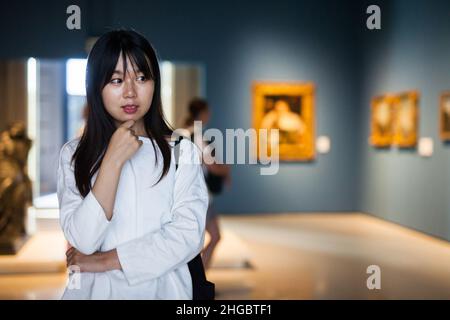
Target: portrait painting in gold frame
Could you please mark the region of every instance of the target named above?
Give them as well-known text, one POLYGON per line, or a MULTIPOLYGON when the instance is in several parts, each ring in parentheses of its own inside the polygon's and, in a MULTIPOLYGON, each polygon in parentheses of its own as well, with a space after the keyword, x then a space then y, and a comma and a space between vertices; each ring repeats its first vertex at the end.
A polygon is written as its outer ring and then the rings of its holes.
MULTIPOLYGON (((261 139, 259 133, 261 129, 279 129, 278 141, 268 141, 267 145, 268 149, 267 152, 270 157, 272 151, 270 147, 271 143, 278 146, 279 154, 279 159, 283 161, 312 161, 315 157, 315 112, 314 108, 315 92, 315 86, 311 83, 261 82, 254 82, 252 87, 253 103, 253 127, 257 130, 256 145, 257 158, 260 159, 261 139)), ((268 135, 267 139, 271 140, 271 135, 268 135)))
POLYGON ((371 108, 371 129, 370 144, 373 146, 382 148, 391 146, 393 142, 394 132, 394 108, 396 97, 393 95, 388 94, 379 96, 372 99, 371 108))
POLYGON ((414 91, 401 93, 396 96, 394 108, 395 115, 394 134, 393 143, 401 148, 409 148, 417 146, 418 134, 418 93, 414 91))
POLYGON ((440 131, 440 136, 443 141, 450 141, 450 91, 447 91, 442 93, 440 99, 439 125, 440 131))
POLYGON ((376 97, 372 99, 371 114, 371 128, 370 145, 382 148, 395 145, 401 148, 410 148, 416 146, 418 137, 418 94, 416 90, 395 94, 387 94, 376 97))

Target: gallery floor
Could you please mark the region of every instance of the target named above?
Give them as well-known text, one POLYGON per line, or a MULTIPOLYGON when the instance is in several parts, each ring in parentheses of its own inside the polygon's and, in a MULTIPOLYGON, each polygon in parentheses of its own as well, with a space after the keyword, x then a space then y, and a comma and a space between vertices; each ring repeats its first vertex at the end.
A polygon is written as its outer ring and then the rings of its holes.
MULTIPOLYGON (((450 243, 402 227, 367 215, 357 214, 316 214, 298 214, 231 216, 221 218, 223 237, 217 250, 212 268, 208 272, 209 279, 217 284, 217 299, 450 299, 450 243), (367 286, 367 268, 371 265, 379 266, 381 271, 381 289, 369 290, 367 286)), ((23 248, 23 254, 14 260, 7 257, 0 257, 0 299, 58 299, 62 293, 66 278, 64 267, 64 242, 56 220, 40 220, 38 236, 23 248), (37 273, 26 273, 30 271, 40 271, 37 273)))

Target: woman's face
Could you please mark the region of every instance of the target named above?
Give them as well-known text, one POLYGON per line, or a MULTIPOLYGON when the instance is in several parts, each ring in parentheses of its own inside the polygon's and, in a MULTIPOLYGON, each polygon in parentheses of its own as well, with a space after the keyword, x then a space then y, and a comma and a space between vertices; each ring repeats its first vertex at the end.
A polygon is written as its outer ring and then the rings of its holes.
POLYGON ((146 79, 143 73, 135 67, 133 68, 130 60, 127 56, 127 73, 124 75, 122 53, 119 58, 114 72, 110 80, 102 90, 102 97, 104 105, 107 111, 115 120, 117 125, 130 120, 134 120, 138 123, 142 124, 144 115, 147 113, 151 106, 154 90, 154 81, 150 79, 146 79))

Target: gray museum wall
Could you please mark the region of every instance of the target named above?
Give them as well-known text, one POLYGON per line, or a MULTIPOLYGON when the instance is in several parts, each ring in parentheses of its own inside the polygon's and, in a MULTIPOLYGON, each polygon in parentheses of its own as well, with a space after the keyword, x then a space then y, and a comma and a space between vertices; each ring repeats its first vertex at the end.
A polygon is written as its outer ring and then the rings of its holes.
POLYGON ((362 85, 359 120, 362 124, 359 147, 361 154, 361 163, 358 184, 357 209, 382 218, 443 238, 450 239, 450 199, 449 195, 450 177, 450 146, 443 143, 439 138, 438 113, 440 92, 450 89, 450 1, 424 1, 396 0, 387 2, 382 7, 383 19, 382 30, 375 32, 364 31, 362 39, 364 57, 362 68, 362 85), (396 92, 415 89, 420 92, 419 113, 419 137, 432 137, 434 144, 434 155, 430 158, 419 157, 417 150, 401 150, 393 148, 385 150, 376 149, 368 145, 367 139, 370 133, 370 101, 372 97, 387 92, 396 92))
POLYGON ((66 1, 14 2, 7 6, 0 23, 0 27, 9 45, 0 50, 3 57, 19 56, 54 57, 84 57, 84 40, 87 35, 103 34, 105 27, 131 27, 145 34, 158 50, 160 58, 164 60, 202 62, 206 68, 206 90, 213 112, 211 127, 224 128, 249 128, 251 124, 251 83, 256 80, 275 81, 313 81, 316 85, 316 135, 328 135, 331 139, 331 153, 317 156, 316 161, 309 163, 281 163, 278 175, 261 177, 258 165, 236 165, 233 169, 233 188, 217 199, 218 210, 225 213, 237 213, 307 211, 355 211, 356 176, 354 168, 358 165, 355 149, 356 137, 353 126, 357 119, 354 111, 357 100, 353 87, 357 80, 355 68, 357 57, 352 15, 352 1, 283 1, 268 3, 261 1, 228 1, 220 3, 208 1, 99 1, 66 1), (70 31, 65 28, 65 8, 72 3, 80 4, 82 16, 82 31, 70 31))

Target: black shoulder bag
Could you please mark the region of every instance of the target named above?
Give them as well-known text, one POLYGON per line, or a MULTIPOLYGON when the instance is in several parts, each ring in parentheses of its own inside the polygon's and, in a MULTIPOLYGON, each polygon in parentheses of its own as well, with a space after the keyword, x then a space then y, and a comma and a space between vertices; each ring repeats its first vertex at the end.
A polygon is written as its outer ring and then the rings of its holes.
MULTIPOLYGON (((199 254, 188 263, 188 265, 192 280, 193 292, 193 300, 215 300, 215 284, 207 280, 200 252, 199 254)), ((176 169, 178 169, 179 149, 179 145, 184 136, 182 136, 175 142, 174 146, 175 150, 174 149, 176 164, 176 169)))

